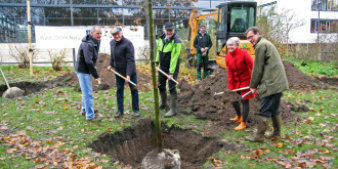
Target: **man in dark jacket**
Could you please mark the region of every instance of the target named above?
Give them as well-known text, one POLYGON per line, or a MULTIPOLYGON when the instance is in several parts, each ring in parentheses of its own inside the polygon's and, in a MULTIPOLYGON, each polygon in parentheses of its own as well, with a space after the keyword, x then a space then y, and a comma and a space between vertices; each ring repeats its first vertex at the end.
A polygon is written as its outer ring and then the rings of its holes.
POLYGON ((282 92, 288 89, 288 83, 284 67, 280 56, 275 46, 271 42, 260 36, 259 29, 256 27, 250 27, 246 32, 246 36, 248 40, 254 45, 255 51, 255 58, 250 84, 250 88, 253 93, 257 90, 258 94, 262 99, 260 109, 260 114, 261 120, 257 127, 257 131, 254 136, 246 138, 247 140, 255 142, 264 142, 264 134, 268 127, 268 119, 272 118, 273 125, 274 131, 269 137, 277 139, 281 139, 281 122, 282 124, 281 116, 279 110, 280 100, 282 96, 282 92))
POLYGON ((91 31, 91 33, 84 37, 78 51, 77 62, 75 68, 77 76, 78 77, 82 94, 82 105, 81 112, 83 116, 85 115, 87 120, 92 121, 100 121, 100 119, 96 118, 94 113, 93 106, 94 102, 93 101, 92 79, 91 76, 93 76, 98 83, 100 83, 100 79, 95 67, 96 62, 98 57, 98 54, 102 32, 100 27, 94 26, 91 31))
POLYGON ((168 79, 170 95, 171 104, 170 105, 170 111, 165 114, 165 117, 170 117, 176 115, 177 97, 176 83, 170 79, 174 79, 177 81, 179 70, 179 64, 180 60, 179 58, 182 46, 181 41, 178 36, 175 32, 175 26, 171 23, 167 23, 165 26, 165 32, 158 40, 156 63, 160 63, 160 69, 170 76, 168 78, 159 71, 158 77, 159 85, 159 89, 161 97, 161 102, 160 109, 167 109, 167 97, 166 80, 168 79))
POLYGON ((201 80, 201 69, 203 66, 203 76, 205 79, 208 75, 208 52, 209 50, 212 46, 212 42, 210 37, 206 32, 206 28, 204 25, 200 27, 200 29, 199 33, 195 36, 194 43, 194 47, 196 48, 197 58, 197 79, 200 80, 201 80))
MULTIPOLYGON (((116 72, 127 78, 127 84, 129 80, 137 85, 137 74, 135 60, 134 51, 134 47, 131 41, 130 41, 123 36, 122 27, 115 27, 112 31, 113 39, 110 43, 111 51, 111 55, 110 64, 108 67, 108 69, 114 68, 116 72)), ((124 88, 125 80, 116 74, 117 96, 118 111, 115 116, 117 118, 121 117, 124 112, 124 88)), ((129 83, 130 88, 132 97, 132 108, 134 112, 134 116, 136 117, 140 116, 139 109, 139 97, 137 87, 129 83)))

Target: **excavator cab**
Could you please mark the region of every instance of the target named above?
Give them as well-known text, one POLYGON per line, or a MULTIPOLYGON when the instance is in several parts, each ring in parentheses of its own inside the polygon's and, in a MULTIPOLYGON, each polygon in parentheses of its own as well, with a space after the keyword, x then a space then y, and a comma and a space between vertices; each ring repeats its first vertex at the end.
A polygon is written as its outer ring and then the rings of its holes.
POLYGON ((246 38, 244 34, 246 30, 250 27, 254 26, 256 21, 256 12, 257 2, 250 0, 229 0, 222 3, 217 6, 218 10, 217 28, 216 43, 216 50, 217 54, 216 59, 216 63, 221 67, 226 68, 225 61, 225 56, 228 52, 226 46, 226 42, 228 38, 234 37, 238 37, 242 40, 239 48, 246 50, 248 53, 254 57, 254 50, 252 44, 246 40, 246 38))

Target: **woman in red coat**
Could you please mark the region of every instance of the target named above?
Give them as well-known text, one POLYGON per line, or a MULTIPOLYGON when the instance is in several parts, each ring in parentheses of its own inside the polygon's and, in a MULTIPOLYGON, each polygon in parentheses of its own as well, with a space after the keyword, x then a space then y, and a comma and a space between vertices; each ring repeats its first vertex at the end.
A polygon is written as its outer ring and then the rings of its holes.
MULTIPOLYGON (((253 65, 253 60, 251 56, 244 50, 238 48, 240 44, 240 39, 236 37, 233 37, 227 40, 227 47, 229 51, 225 59, 227 67, 228 77, 228 90, 232 90, 249 86, 250 82, 253 65)), ((240 122, 240 125, 235 128, 235 130, 241 130, 246 128, 246 123, 249 112, 249 99, 255 97, 256 93, 255 94, 251 94, 242 99, 243 110, 243 114, 241 114, 240 105, 238 101, 232 103, 237 115, 235 118, 229 119, 233 121, 240 122)), ((248 89, 237 92, 238 94, 243 95, 251 90, 248 89)))

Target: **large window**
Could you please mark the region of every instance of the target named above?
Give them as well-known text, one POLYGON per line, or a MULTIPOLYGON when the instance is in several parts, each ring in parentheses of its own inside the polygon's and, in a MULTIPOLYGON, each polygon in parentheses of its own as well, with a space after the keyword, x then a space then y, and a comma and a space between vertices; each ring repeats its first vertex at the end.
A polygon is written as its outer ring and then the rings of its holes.
POLYGON ((239 33, 244 32, 250 27, 254 25, 254 8, 252 7, 242 8, 244 7, 235 7, 231 9, 231 15, 230 28, 230 32, 237 32, 239 33))
POLYGON ((317 33, 319 28, 319 32, 322 33, 338 33, 337 25, 338 21, 338 20, 325 20, 323 19, 319 20, 319 24, 318 21, 318 19, 311 19, 311 33, 317 33))
POLYGON ((315 11, 321 10, 322 11, 338 11, 338 0, 312 0, 311 7, 312 10, 315 11))

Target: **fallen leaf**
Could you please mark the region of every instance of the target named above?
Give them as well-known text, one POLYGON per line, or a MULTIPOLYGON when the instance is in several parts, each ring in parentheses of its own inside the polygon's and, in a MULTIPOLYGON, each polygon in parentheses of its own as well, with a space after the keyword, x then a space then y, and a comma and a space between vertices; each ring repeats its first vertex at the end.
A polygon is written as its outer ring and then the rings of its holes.
POLYGON ((260 155, 264 154, 263 150, 262 150, 258 148, 258 149, 255 150, 255 154, 259 156, 260 155))

